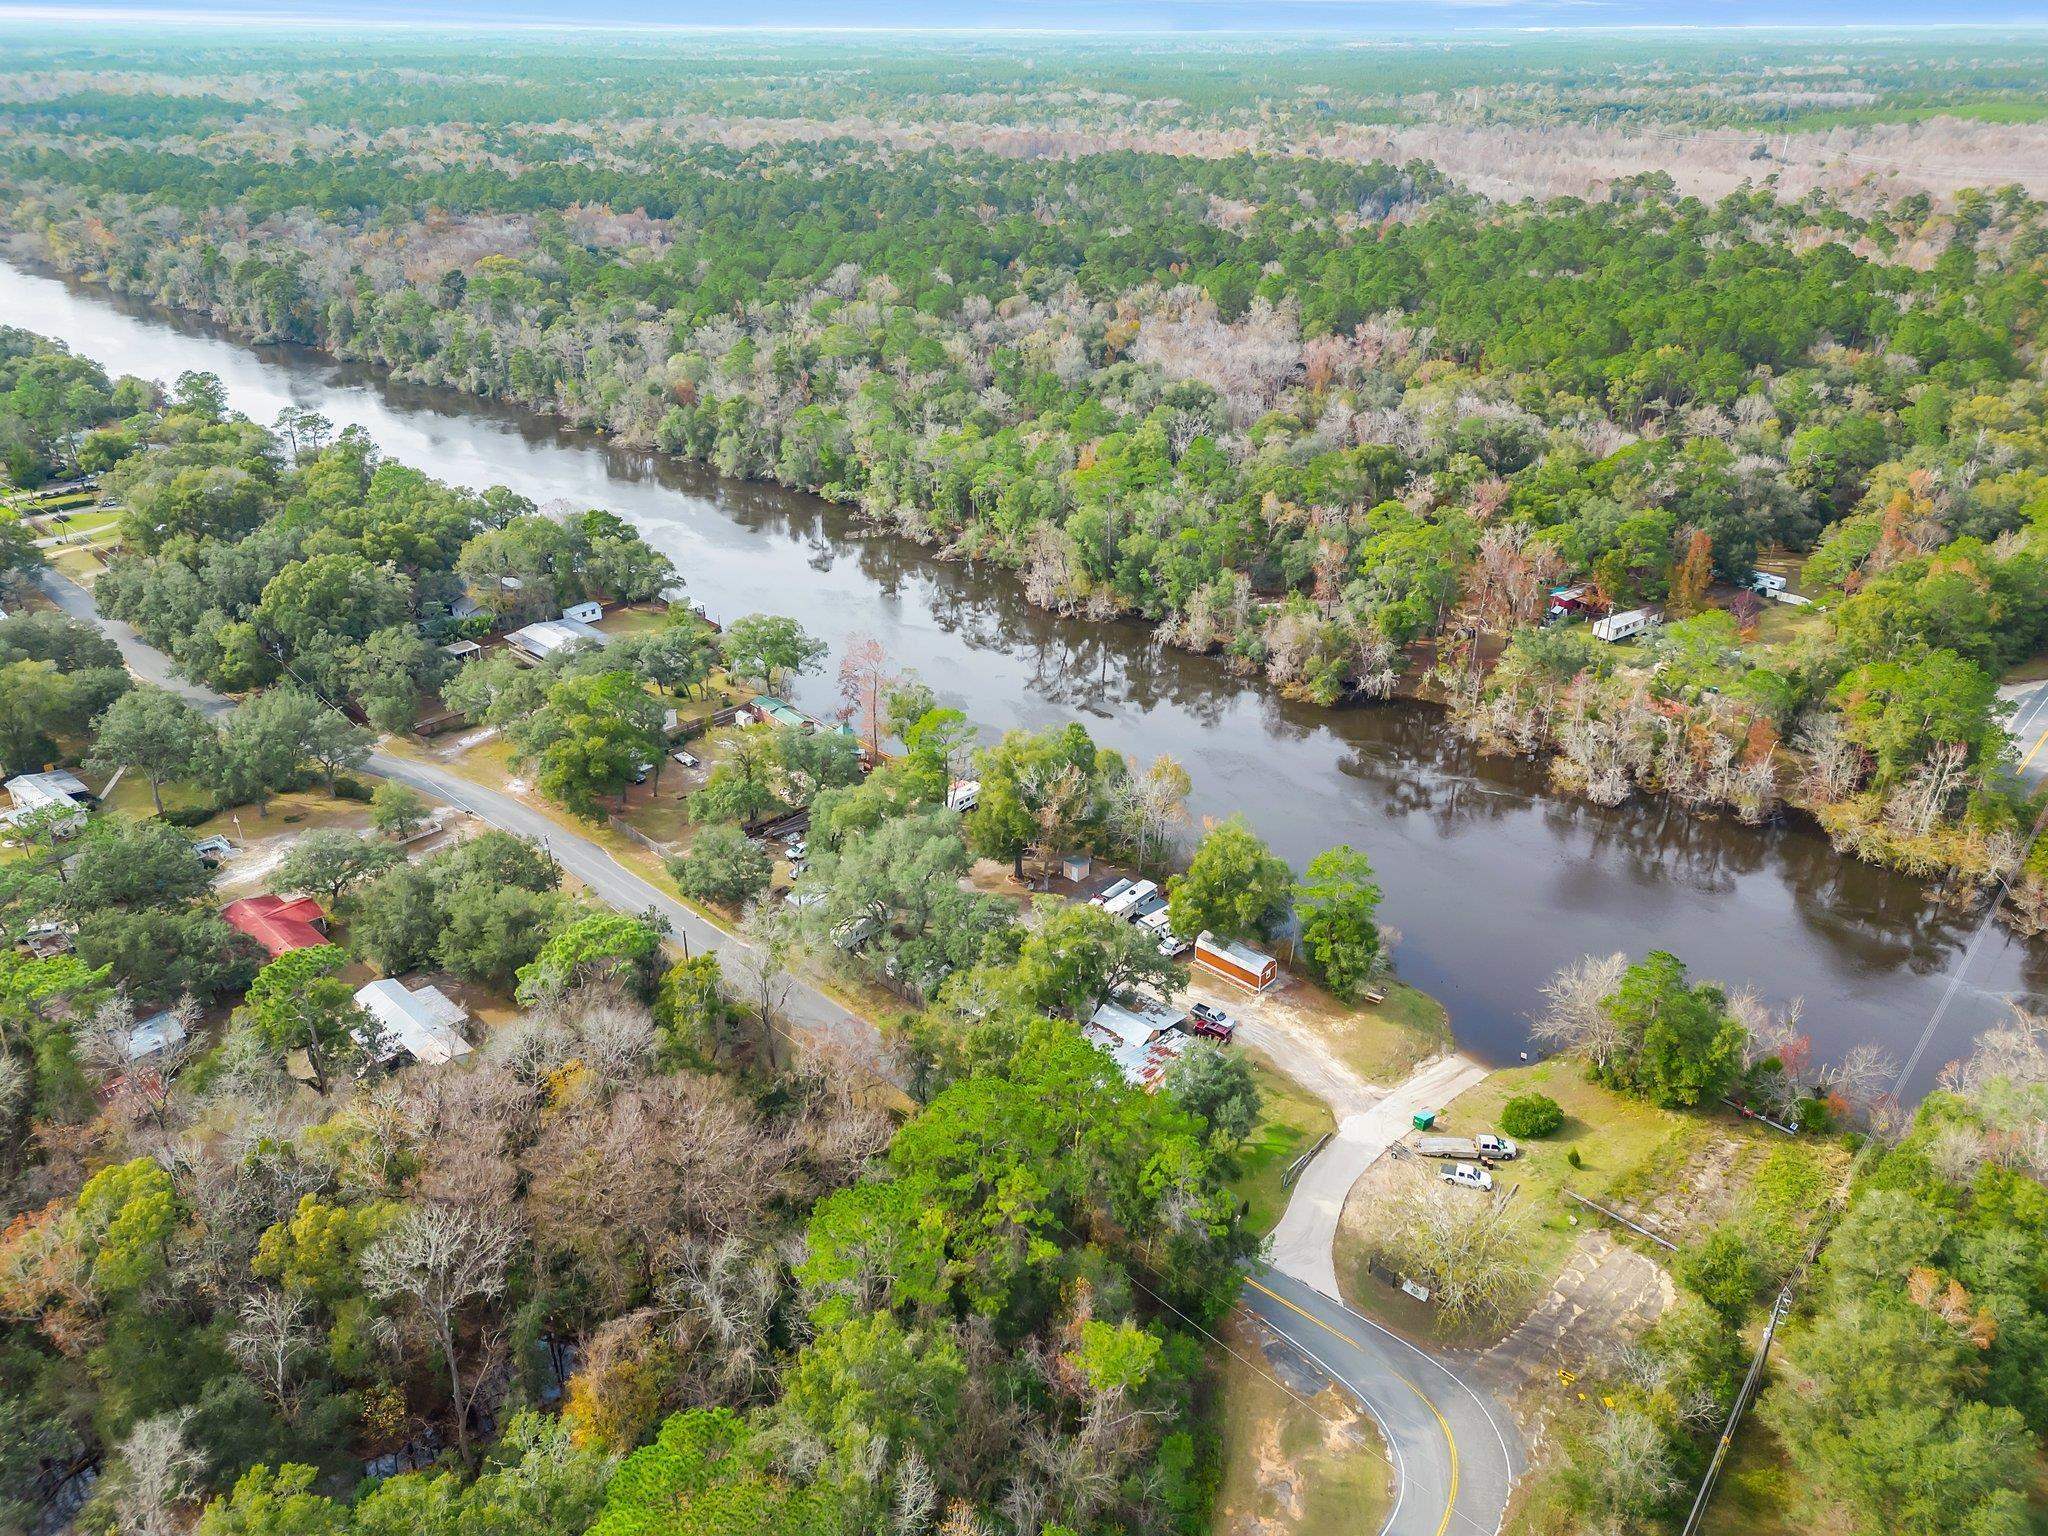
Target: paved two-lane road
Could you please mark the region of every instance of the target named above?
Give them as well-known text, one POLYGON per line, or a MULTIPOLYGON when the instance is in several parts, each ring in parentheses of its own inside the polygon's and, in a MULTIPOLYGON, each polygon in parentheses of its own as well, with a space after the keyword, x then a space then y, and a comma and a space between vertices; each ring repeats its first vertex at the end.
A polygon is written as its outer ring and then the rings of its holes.
POLYGON ((1394 1466, 1396 1501, 1379 1536, 1495 1536, 1522 1463, 1512 1419, 1459 1366, 1404 1340, 1302 1282, 1267 1268, 1248 1279, 1245 1297, 1247 1308, 1308 1356, 1366 1407, 1378 1426, 1394 1466))
MULTIPOLYGON (((1468 1382, 1456 1367, 1409 1344, 1285 1273, 1263 1267, 1247 1280, 1246 1305, 1362 1402, 1379 1424, 1395 1466, 1397 1501, 1381 1536, 1494 1536, 1520 1463, 1517 1441, 1482 1388, 1468 1382)), ((376 752, 366 769, 467 811, 490 825, 540 842, 597 897, 621 911, 658 911, 695 952, 717 952, 730 971, 743 965, 749 946, 717 928, 613 858, 605 849, 512 796, 474 783, 437 764, 376 752)), ((118 645, 131 672, 217 716, 234 708, 232 700, 178 677, 167 658, 138 637, 129 625, 101 616, 88 591, 53 570, 44 571, 41 585, 65 613, 102 629, 118 645)), ((877 1035, 872 1025, 807 983, 792 978, 782 1014, 793 1029, 870 1054, 877 1035)))
POLYGON ((2037 788, 2048 775, 2048 681, 2016 685, 2000 689, 2000 699, 2013 708, 2005 726, 2013 742, 2012 760, 2018 777, 2029 791, 2037 788))
MULTIPOLYGON (((539 842, 601 901, 628 913, 658 912, 693 953, 717 953, 729 976, 741 974, 752 947, 708 921, 628 868, 598 844, 508 794, 474 783, 441 766, 377 751, 363 767, 373 775, 406 784, 433 798, 468 812, 489 825, 539 842)), ((143 681, 172 691, 206 713, 217 715, 233 710, 233 700, 179 677, 166 656, 140 638, 128 624, 102 616, 88 591, 60 573, 46 568, 39 577, 43 588, 66 614, 100 628, 120 649, 128 669, 143 681)), ((876 1029, 814 986, 790 976, 781 1013, 785 1026, 859 1054, 879 1070, 876 1029)))

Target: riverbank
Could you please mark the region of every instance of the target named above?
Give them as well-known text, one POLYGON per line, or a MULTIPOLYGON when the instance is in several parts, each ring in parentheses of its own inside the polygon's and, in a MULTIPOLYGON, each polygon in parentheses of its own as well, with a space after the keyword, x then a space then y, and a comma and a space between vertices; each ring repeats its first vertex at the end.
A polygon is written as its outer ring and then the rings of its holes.
MULTIPOLYGON (((1844 860, 1800 825, 1751 829, 1648 801, 1613 810, 1556 797, 1539 765, 1483 757, 1447 733, 1437 710, 1407 703, 1336 712, 1291 703, 1205 659, 1163 647, 1137 624, 1057 619, 1025 605, 1009 579, 978 564, 935 562, 926 549, 863 527, 842 510, 758 485, 729 482, 455 393, 414 387, 295 348, 249 349, 196 323, 0 265, 0 313, 23 315, 114 370, 167 379, 189 369, 219 374, 233 406, 263 421, 292 404, 365 429, 384 450, 466 485, 506 484, 539 502, 614 508, 672 559, 719 620, 754 611, 794 611, 827 640, 867 633, 982 728, 985 739, 1082 715, 1097 740, 1141 762, 1167 752, 1190 769, 1196 821, 1243 809, 1256 830, 1296 867, 1340 837, 1371 853, 1387 896, 1382 915, 1403 936, 1394 949, 1401 974, 1451 1009, 1461 1049, 1509 1062, 1526 1046, 1526 1015, 1543 980, 1587 949, 1677 949, 1700 975, 1753 986, 1777 1006, 1799 996, 1822 1058, 1872 1038, 1903 1056, 1946 990, 1948 974, 1978 926, 1906 878, 1844 860)), ((1976 1032, 2004 1015, 2007 996, 2040 1000, 2042 968, 2025 946, 1997 931, 1987 934, 1909 1093, 1917 1095, 1976 1032)), ((802 683, 795 702, 814 713, 837 708, 831 679, 802 683)))

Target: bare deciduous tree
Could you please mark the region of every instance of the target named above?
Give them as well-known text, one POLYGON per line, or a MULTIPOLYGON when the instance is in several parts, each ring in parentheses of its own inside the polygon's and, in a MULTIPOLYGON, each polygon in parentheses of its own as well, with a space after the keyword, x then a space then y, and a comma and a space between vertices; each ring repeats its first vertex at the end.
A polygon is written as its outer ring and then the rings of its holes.
POLYGON ((280 1289, 265 1288, 248 1294, 240 1307, 237 1324, 226 1339, 228 1350, 288 1421, 296 1418, 299 1395, 295 1380, 297 1363, 314 1342, 315 1334, 306 1321, 306 1306, 302 1298, 280 1289))
POLYGON ((739 930, 746 946, 732 965, 732 978, 736 987, 755 1008, 765 1058, 771 1066, 779 1063, 779 1018, 793 984, 787 969, 799 946, 798 931, 782 908, 758 902, 749 906, 739 930))
POLYGON ((1178 830, 1188 823, 1187 799, 1193 783, 1186 769, 1170 755, 1160 754, 1144 773, 1124 778, 1116 788, 1118 817, 1128 830, 1137 865, 1146 867, 1169 852, 1178 830))
POLYGON ((185 1441, 185 1429, 191 1409, 144 1418, 135 1425, 121 1445, 116 1464, 110 1475, 111 1500, 120 1536, 176 1536, 186 1528, 179 1506, 191 1493, 205 1459, 185 1441))
POLYGON ((861 738, 879 761, 888 694, 902 680, 890 667, 887 651, 879 640, 868 634, 849 635, 839 671, 839 688, 842 701, 840 719, 853 722, 861 738))
POLYGON ((1627 955, 1617 952, 1603 957, 1585 956, 1561 969, 1542 989, 1548 1001, 1542 1013, 1532 1023, 1531 1038, 1553 1050, 1577 1055, 1597 1066, 1604 1066, 1621 1043, 1619 1030, 1604 1006, 1604 1000, 1614 993, 1628 965, 1627 955))
POLYGON ((469 1452, 468 1425, 470 1386, 463 1369, 457 1334, 462 1309, 471 1302, 497 1296, 503 1287, 517 1233, 509 1219, 491 1210, 414 1204, 362 1256, 365 1290, 381 1299, 402 1301, 412 1307, 435 1339, 445 1361, 451 1388, 451 1404, 459 1446, 466 1460, 469 1452))
POLYGON ((1541 1275, 1531 1257, 1530 1239, 1534 1220, 1528 1208, 1499 1195, 1488 1195, 1448 1185, 1435 1169, 1407 1163, 1389 1166, 1371 1197, 1357 1204, 1366 1246, 1385 1266, 1428 1287, 1445 1318, 1460 1322, 1475 1320, 1501 1321, 1527 1302, 1541 1275))

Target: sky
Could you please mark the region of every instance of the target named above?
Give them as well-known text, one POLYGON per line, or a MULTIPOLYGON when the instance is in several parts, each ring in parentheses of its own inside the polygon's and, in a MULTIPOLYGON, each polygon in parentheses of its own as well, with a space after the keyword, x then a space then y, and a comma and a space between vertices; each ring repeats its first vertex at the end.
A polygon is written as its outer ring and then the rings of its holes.
POLYGON ((2048 0, 1646 0, 1163 0, 760 0, 738 9, 727 0, 63 0, 0 0, 0 19, 202 20, 224 18, 319 23, 354 19, 395 23, 822 29, 1014 30, 1059 32, 1304 33, 1357 37, 1530 28, 1602 29, 1658 27, 1731 28, 1981 26, 1997 30, 2048 25, 2048 0))

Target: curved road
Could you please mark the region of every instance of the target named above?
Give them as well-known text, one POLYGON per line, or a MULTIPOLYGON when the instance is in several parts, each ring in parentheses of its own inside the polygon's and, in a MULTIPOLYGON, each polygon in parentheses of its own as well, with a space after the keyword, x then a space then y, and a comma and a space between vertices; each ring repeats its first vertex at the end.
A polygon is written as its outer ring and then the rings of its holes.
POLYGON ((1513 1420, 1486 1390, 1453 1364, 1409 1342, 1301 1282, 1272 1269, 1262 1269, 1247 1279, 1245 1306, 1359 1400, 1378 1425, 1394 1467, 1396 1500, 1380 1536, 1494 1536, 1501 1526, 1511 1490, 1523 1464, 1513 1420))
MULTIPOLYGON (((1495 1536, 1521 1463, 1511 1419, 1454 1366, 1410 1344, 1300 1281, 1263 1267, 1247 1278, 1246 1306, 1359 1400, 1379 1424, 1395 1468, 1397 1500, 1380 1536, 1495 1536)), ((733 969, 743 964, 751 949, 621 864, 600 845, 504 793, 474 783, 434 764, 379 752, 364 765, 371 774, 404 783, 506 831, 540 842, 597 897, 621 911, 659 912, 694 951, 716 952, 733 969)), ((217 716, 234 708, 233 701, 177 676, 168 658, 145 642, 126 624, 101 616, 87 589, 46 568, 40 584, 65 613, 102 629, 118 645, 131 672, 217 716)), ((802 980, 790 976, 782 1013, 790 1026, 872 1058, 877 1035, 872 1024, 802 980)))

